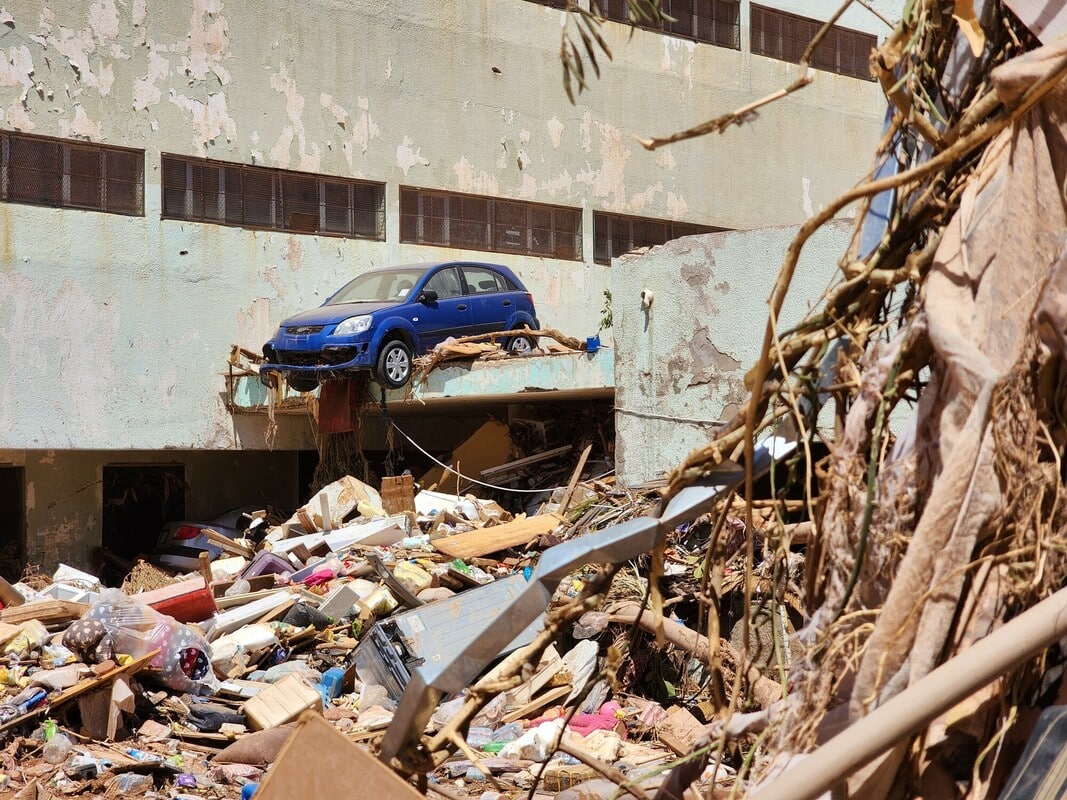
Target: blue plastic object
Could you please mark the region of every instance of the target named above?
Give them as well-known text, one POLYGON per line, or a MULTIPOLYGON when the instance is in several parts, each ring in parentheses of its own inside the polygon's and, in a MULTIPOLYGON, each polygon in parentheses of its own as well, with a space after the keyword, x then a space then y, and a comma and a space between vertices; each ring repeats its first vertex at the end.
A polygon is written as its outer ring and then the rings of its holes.
POLYGON ((587 337, 586 342, 586 352, 591 354, 597 352, 600 348, 600 336, 595 336, 587 337))
POLYGON ((253 797, 258 788, 259 784, 257 783, 247 783, 242 787, 241 796, 242 800, 248 800, 253 797))
POLYGON ((319 684, 319 690, 323 697, 324 703, 339 696, 342 691, 342 682, 345 670, 338 667, 329 668, 324 674, 319 684))

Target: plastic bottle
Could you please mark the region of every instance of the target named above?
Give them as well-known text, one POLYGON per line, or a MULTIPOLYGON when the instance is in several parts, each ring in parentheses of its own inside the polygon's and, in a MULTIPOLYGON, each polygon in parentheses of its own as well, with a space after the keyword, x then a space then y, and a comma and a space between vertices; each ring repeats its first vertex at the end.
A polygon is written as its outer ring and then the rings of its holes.
POLYGON ((63 763, 67 758, 73 748, 73 744, 69 738, 63 733, 57 733, 50 738, 44 745, 42 754, 45 761, 53 765, 58 765, 63 763))
POLYGON ((111 788, 116 788, 121 795, 132 794, 139 794, 154 788, 154 782, 151 776, 135 773, 125 773, 115 777, 114 779, 108 782, 111 788))

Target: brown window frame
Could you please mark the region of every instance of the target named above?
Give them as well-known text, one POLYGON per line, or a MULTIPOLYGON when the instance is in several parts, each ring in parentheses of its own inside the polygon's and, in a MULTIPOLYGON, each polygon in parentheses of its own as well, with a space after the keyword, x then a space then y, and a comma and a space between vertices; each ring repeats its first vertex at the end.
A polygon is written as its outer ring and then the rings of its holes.
POLYGON ((553 8, 563 10, 567 9, 567 0, 527 0, 527 1, 553 8))
POLYGON ((57 208, 84 210, 133 216, 144 216, 144 184, 145 156, 144 150, 79 140, 0 130, 0 201, 57 208))
POLYGON ((385 183, 322 174, 257 166, 163 152, 161 156, 161 218, 269 231, 385 241, 385 183))
POLYGON ((405 243, 579 261, 583 260, 582 212, 580 208, 406 186, 400 186, 400 242, 405 243))
MULTIPOLYGON (((825 22, 752 3, 750 7, 750 47, 753 54, 799 64, 803 55, 812 40, 825 22)), ((876 80, 870 73, 869 60, 871 50, 878 45, 876 35, 834 25, 813 53, 810 63, 812 68, 866 81, 876 80)))
POLYGON ((668 19, 650 20, 631 20, 628 0, 592 0, 604 19, 631 25, 641 29, 659 32, 672 36, 734 50, 741 50, 740 26, 741 10, 740 0, 660 0, 660 9, 668 19))
POLYGON ((594 263, 609 265, 614 258, 642 248, 656 246, 684 236, 725 231, 730 229, 678 221, 627 215, 595 210, 593 214, 594 263), (664 237, 655 237, 663 240, 655 241, 653 237, 636 235, 656 228, 662 229, 664 237), (615 252, 614 243, 621 242, 621 252, 615 252))

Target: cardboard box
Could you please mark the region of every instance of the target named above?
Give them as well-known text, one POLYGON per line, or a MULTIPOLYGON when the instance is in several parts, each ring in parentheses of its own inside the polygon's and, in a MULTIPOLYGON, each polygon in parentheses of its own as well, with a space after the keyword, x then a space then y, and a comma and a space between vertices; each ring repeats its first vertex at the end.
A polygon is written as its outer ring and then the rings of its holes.
POLYGON ((243 704, 242 710, 255 730, 263 730, 279 726, 295 719, 307 710, 322 711, 322 698, 318 690, 310 686, 296 674, 290 674, 259 693, 243 704))

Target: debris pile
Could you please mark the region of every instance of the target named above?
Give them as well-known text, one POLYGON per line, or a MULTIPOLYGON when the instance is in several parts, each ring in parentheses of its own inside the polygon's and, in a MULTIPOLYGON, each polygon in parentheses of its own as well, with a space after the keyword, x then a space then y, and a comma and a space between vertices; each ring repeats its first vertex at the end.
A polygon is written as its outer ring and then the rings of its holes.
MULTIPOLYGON (((34 575, 3 587, 0 614, 2 785, 19 797, 131 795, 234 798, 262 783, 269 798, 294 779, 282 746, 321 736, 343 762, 364 757, 347 752, 360 746, 373 755, 414 672, 424 663, 446 659, 474 640, 524 588, 540 558, 554 546, 650 511, 657 495, 616 489, 611 476, 581 478, 590 450, 584 449, 571 478, 532 514, 513 514, 491 499, 418 489, 410 475, 384 479, 379 490, 349 475, 324 487, 281 524, 270 526, 256 513, 244 539, 208 532, 220 556, 201 555, 199 572, 177 576, 140 561, 117 589, 105 587, 95 576, 62 564, 51 576, 34 575)), ((714 716, 713 706, 695 701, 708 661, 708 643, 671 613, 643 609, 650 593, 690 604, 699 587, 691 573, 712 526, 706 521, 681 529, 667 553, 668 573, 657 579, 646 556, 620 570, 602 604, 576 615, 529 664, 521 684, 494 693, 468 721, 462 712, 470 698, 466 691, 442 698, 426 730, 453 736, 455 755, 430 771, 430 787, 447 796, 520 796, 535 786, 543 796, 609 796, 622 783, 633 783, 636 795, 654 791, 668 764, 688 753, 714 716)), ((518 657, 564 609, 579 606, 604 577, 596 567, 582 567, 562 580, 549 608, 494 655, 518 657)), ((707 785, 730 778, 732 767, 723 763, 696 776, 707 785)), ((368 756, 369 767, 416 793, 383 763, 368 756)), ((778 698, 779 686, 762 680, 753 696, 778 698)), ((499 679, 507 661, 485 673, 479 685, 499 679)), ((725 659, 736 667, 739 655, 724 641, 725 659)))

